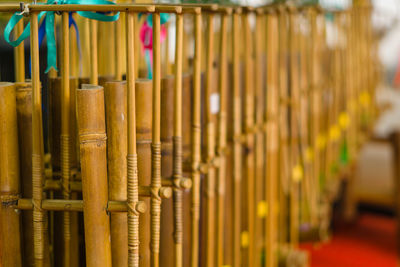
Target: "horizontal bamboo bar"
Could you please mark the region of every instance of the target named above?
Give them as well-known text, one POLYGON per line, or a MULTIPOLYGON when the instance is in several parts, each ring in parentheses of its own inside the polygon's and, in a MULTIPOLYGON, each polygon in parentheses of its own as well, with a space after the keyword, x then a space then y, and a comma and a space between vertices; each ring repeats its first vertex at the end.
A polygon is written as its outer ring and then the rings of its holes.
MULTIPOLYGON (((121 12, 127 11, 142 12, 155 12, 155 5, 145 5, 129 4, 107 5, 82 5, 74 4, 54 5, 50 5, 44 4, 46 5, 28 5, 29 11, 35 11, 39 12, 44 11, 59 11, 63 12, 78 11, 96 11, 105 12, 109 11, 116 12, 120 11, 121 12)), ((0 12, 15 12, 22 11, 19 3, 12 4, 0 4, 0 12)), ((163 13, 168 11, 162 9, 163 13)))
MULTIPOLYGON (((41 201, 41 206, 43 210, 52 211, 72 211, 83 212, 83 200, 75 200, 53 199, 47 199, 41 201)), ((128 207, 125 201, 108 201, 107 212, 128 212, 128 207)), ((20 198, 14 208, 22 210, 32 210, 33 208, 32 200, 30 199, 20 198)), ((144 201, 139 201, 136 205, 136 209, 141 213, 146 212, 147 206, 144 201)))

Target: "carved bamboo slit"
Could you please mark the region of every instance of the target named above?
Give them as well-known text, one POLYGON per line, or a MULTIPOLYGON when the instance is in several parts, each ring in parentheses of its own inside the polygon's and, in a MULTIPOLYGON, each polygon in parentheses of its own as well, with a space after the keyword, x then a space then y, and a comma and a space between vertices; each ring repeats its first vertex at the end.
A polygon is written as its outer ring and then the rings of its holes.
POLYGON ((235 9, 233 16, 233 36, 232 41, 233 75, 233 155, 233 164, 234 168, 233 173, 233 229, 232 227, 233 234, 233 266, 237 267, 241 266, 241 244, 240 240, 241 234, 241 197, 242 175, 242 145, 241 141, 242 129, 242 120, 241 111, 242 111, 240 87, 241 87, 240 70, 240 43, 239 39, 240 21, 240 17, 241 9, 235 9))
MULTIPOLYGON (((107 132, 107 155, 109 198, 110 201, 126 201, 127 197, 127 161, 126 157, 127 153, 127 93, 126 82, 119 81, 107 82, 104 89, 105 97, 106 120, 107 132)), ((110 222, 111 232, 111 243, 112 265, 124 267, 128 266, 128 259, 127 218, 126 213, 112 213, 110 222)))
POLYGON ((192 215, 191 228, 192 232, 191 255, 191 267, 197 267, 199 264, 199 243, 200 203, 200 177, 201 149, 201 72, 202 32, 202 13, 196 13, 194 19, 195 31, 194 35, 195 43, 194 61, 193 90, 193 103, 192 132, 192 180, 193 184, 192 191, 192 215))
POLYGON ((84 205, 84 219, 86 254, 86 260, 87 266, 111 266, 111 253, 109 217, 106 211, 108 199, 107 170, 106 145, 106 137, 104 103, 104 92, 103 87, 94 85, 82 85, 82 89, 78 89, 77 94, 78 126, 79 131, 82 185, 82 189, 84 205))
POLYGON ((11 205, 17 201, 20 196, 20 175, 19 164, 18 141, 17 126, 16 89, 14 83, 0 82, 0 119, 2 123, 0 125, 0 138, 3 142, 0 151, 0 197, 1 201, 0 212, 0 247, 1 251, 0 262, 1 266, 22 266, 20 214, 11 205))
POLYGON ((267 16, 267 37, 266 41, 267 47, 267 63, 266 70, 267 82, 266 100, 266 110, 267 130, 268 134, 266 136, 266 175, 265 192, 267 199, 267 203, 268 211, 266 219, 266 227, 265 231, 266 235, 266 266, 271 267, 276 266, 277 262, 276 255, 276 249, 277 233, 275 230, 277 226, 276 208, 277 190, 278 164, 279 166, 278 151, 278 144, 279 140, 278 133, 279 92, 278 85, 278 39, 276 38, 278 31, 278 17, 274 10, 270 10, 267 16))

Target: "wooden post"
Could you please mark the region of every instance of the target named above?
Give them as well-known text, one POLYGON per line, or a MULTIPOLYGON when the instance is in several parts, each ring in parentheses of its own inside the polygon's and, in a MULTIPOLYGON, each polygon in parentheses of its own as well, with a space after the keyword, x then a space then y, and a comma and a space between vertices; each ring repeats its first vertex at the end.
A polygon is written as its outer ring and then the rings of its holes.
MULTIPOLYGON (((127 100, 127 95, 126 82, 119 81, 107 82, 105 86, 105 103, 106 115, 107 137, 107 154, 108 184, 109 190, 108 195, 110 201, 126 201, 127 197, 127 164, 126 160, 127 150, 127 100)), ((127 222, 127 217, 125 213, 112 213, 110 222, 111 230, 111 243, 112 265, 124 267, 128 266, 128 244, 127 233, 128 229, 127 222)))
POLYGON ((18 200, 20 192, 20 181, 19 160, 18 145, 17 122, 17 111, 15 85, 11 83, 0 82, 0 137, 2 144, 0 151, 0 197, 1 201, 0 212, 0 247, 2 252, 0 256, 0 264, 3 266, 22 266, 21 251, 20 213, 11 206, 18 200))
POLYGON ((192 136, 192 180, 193 184, 192 193, 192 220, 191 224, 192 232, 191 257, 191 267, 197 267, 199 264, 199 231, 200 209, 200 174, 201 152, 201 67, 202 35, 202 17, 201 13, 197 13, 194 20, 195 28, 195 32, 194 36, 195 40, 194 67, 193 84, 193 103, 192 136))

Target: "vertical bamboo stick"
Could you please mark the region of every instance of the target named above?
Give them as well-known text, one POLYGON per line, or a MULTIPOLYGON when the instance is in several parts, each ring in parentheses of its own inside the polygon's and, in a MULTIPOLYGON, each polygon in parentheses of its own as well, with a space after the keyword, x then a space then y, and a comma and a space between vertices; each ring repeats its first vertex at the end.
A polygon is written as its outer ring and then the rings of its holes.
MULTIPOLYGON (((24 45, 24 41, 22 41, 21 44, 14 48, 14 64, 15 78, 16 82, 24 82, 25 80, 25 60, 24 45)), ((17 23, 15 31, 16 36, 18 36, 23 33, 23 29, 24 23, 23 25, 23 20, 22 20, 17 23)))
POLYGON ((45 253, 44 248, 45 238, 44 234, 45 228, 45 214, 41 207, 41 201, 43 197, 43 189, 42 187, 44 170, 43 159, 43 144, 41 140, 42 136, 42 116, 41 103, 39 57, 38 32, 38 14, 34 11, 31 15, 31 48, 32 70, 32 97, 33 101, 32 108, 32 180, 33 196, 32 200, 33 206, 34 248, 35 266, 40 267, 44 266, 45 253))
POLYGON ((183 234, 183 216, 182 212, 183 207, 182 198, 183 191, 180 187, 180 182, 182 178, 182 51, 183 29, 183 14, 176 14, 176 33, 175 66, 175 74, 174 107, 173 148, 174 157, 173 164, 173 173, 174 195, 173 203, 174 205, 174 232, 175 254, 175 267, 181 267, 183 258, 182 250, 183 234))
POLYGON ((118 80, 122 80, 122 21, 121 23, 122 19, 121 16, 115 23, 115 56, 116 60, 115 65, 115 79, 118 80))
POLYGON ((225 153, 227 142, 227 116, 226 112, 227 98, 227 94, 226 92, 227 88, 226 84, 227 80, 227 25, 229 16, 226 12, 221 15, 220 43, 219 54, 220 52, 219 64, 220 62, 219 81, 220 109, 219 114, 218 150, 219 162, 218 176, 216 194, 217 192, 217 235, 216 233, 217 241, 217 266, 222 266, 224 258, 223 252, 225 227, 224 222, 225 210, 224 206, 225 196, 226 162, 225 153))
MULTIPOLYGON (((127 150, 127 122, 125 118, 127 117, 127 97, 126 82, 118 81, 114 82, 107 82, 105 86, 105 101, 106 115, 107 137, 107 157, 109 194, 109 200, 114 201, 125 201, 127 197, 127 164, 126 160, 127 150)), ((111 243, 112 265, 117 266, 126 267, 128 264, 127 223, 127 217, 125 213, 112 213, 110 222, 111 230, 111 243)))
MULTIPOLYGON (((20 162, 21 188, 21 195, 25 198, 32 198, 32 84, 26 83, 16 83, 17 90, 16 93, 18 124, 18 138, 20 162)), ((33 226, 32 213, 31 209, 26 211, 22 212, 22 226, 23 232, 22 236, 23 252, 23 266, 34 266, 33 239, 33 226)))
POLYGON ((0 122, 0 140, 2 140, 2 145, 0 149, 0 197, 1 201, 0 212, 0 247, 2 252, 0 258, 0 264, 3 266, 22 266, 21 251, 20 214, 10 206, 18 200, 20 192, 20 180, 17 126, 17 114, 15 84, 3 82, 0 85, 0 122))
MULTIPOLYGON (((64 199, 70 199, 70 148, 71 145, 70 140, 70 97, 69 62, 69 16, 68 12, 62 12, 62 48, 63 52, 62 69, 62 73, 61 77, 62 81, 61 114, 62 118, 61 119, 61 163, 62 181, 63 195, 64 199)), ((70 252, 71 233, 70 212, 67 211, 63 213, 64 237, 64 266, 70 266, 71 250, 70 252)))
POLYGON ((233 149, 234 156, 233 161, 234 170, 233 175, 233 211, 233 266, 237 267, 241 266, 241 251, 240 247, 241 219, 241 203, 242 169, 242 146, 241 142, 242 126, 241 122, 242 118, 241 113, 241 97, 240 90, 241 92, 240 67, 240 43, 239 39, 240 21, 240 9, 236 9, 233 15, 233 39, 232 37, 233 66, 233 125, 234 146, 233 149))
POLYGON ((86 256, 86 263, 88 267, 101 266, 111 266, 111 254, 109 217, 106 211, 108 199, 107 170, 106 145, 104 102, 104 94, 103 87, 94 85, 82 85, 82 89, 78 89, 77 94, 78 126, 79 131, 81 163, 82 189, 84 205, 84 218, 85 234, 86 256))
POLYGON ((160 88, 161 64, 160 59, 161 53, 160 44, 161 46, 160 37, 160 13, 154 13, 153 16, 153 117, 152 140, 152 160, 151 201, 151 267, 159 267, 159 247, 160 229, 161 199, 159 195, 159 191, 161 186, 161 153, 160 130, 160 88))
POLYGON ((245 74, 245 92, 244 121, 246 137, 246 147, 247 151, 245 161, 245 171, 247 179, 246 194, 247 192, 247 201, 246 205, 247 215, 244 221, 248 231, 248 246, 245 250, 245 257, 248 266, 254 266, 254 213, 255 206, 254 199, 254 184, 255 180, 254 163, 254 143, 255 139, 254 132, 254 96, 252 59, 253 45, 251 28, 250 27, 249 20, 250 14, 247 12, 242 15, 244 35, 244 54, 245 64, 244 68, 245 74), (247 224, 245 223, 247 218, 247 224))
POLYGON ((211 267, 215 265, 215 196, 215 181, 216 171, 214 166, 211 166, 215 156, 215 126, 212 118, 210 101, 213 83, 213 72, 214 52, 213 54, 214 46, 214 14, 210 13, 208 15, 207 43, 206 58, 206 75, 205 98, 206 125, 207 129, 206 141, 207 151, 206 162, 211 162, 206 177, 206 186, 205 192, 206 204, 206 221, 205 225, 206 237, 205 241, 206 257, 205 261, 207 266, 211 267))
POLYGON ((126 25, 127 71, 127 81, 128 103, 128 148, 127 163, 128 169, 127 184, 128 188, 127 195, 127 202, 129 207, 128 212, 128 267, 139 267, 139 214, 137 211, 135 206, 138 201, 138 177, 136 139, 135 92, 135 50, 134 46, 135 26, 135 14, 129 11, 126 15, 126 25))
POLYGON ((266 113, 267 126, 266 147, 266 157, 267 161, 266 168, 266 178, 265 189, 268 209, 265 233, 266 231, 266 267, 273 267, 277 265, 276 254, 276 244, 277 230, 276 207, 277 187, 278 167, 279 163, 278 158, 278 119, 279 105, 278 76, 278 40, 276 37, 278 34, 278 21, 277 14, 271 10, 267 17, 267 63, 267 81, 266 102, 267 106, 266 113))
POLYGON ((97 37, 98 25, 97 21, 92 19, 89 23, 90 23, 90 54, 91 58, 90 71, 90 83, 95 85, 98 84, 98 62, 97 37))
POLYGON ((200 174, 201 152, 201 71, 202 31, 202 17, 201 13, 197 13, 194 20, 195 28, 195 36, 194 34, 195 42, 194 64, 193 87, 193 103, 192 134, 192 179, 193 183, 192 196, 192 220, 191 224, 192 229, 191 262, 191 267, 197 267, 199 264, 199 230, 200 208, 200 174))

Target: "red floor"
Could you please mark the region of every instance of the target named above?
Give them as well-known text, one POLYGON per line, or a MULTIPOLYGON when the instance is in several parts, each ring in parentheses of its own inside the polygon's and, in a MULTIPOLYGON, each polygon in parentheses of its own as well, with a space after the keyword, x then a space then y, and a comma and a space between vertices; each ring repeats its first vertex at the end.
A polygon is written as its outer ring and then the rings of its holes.
POLYGON ((310 251, 311 267, 396 267, 397 260, 396 255, 396 226, 394 218, 378 215, 366 214, 362 214, 354 225, 342 227, 335 231, 332 238, 328 243, 315 246, 308 244, 301 247, 310 251))

